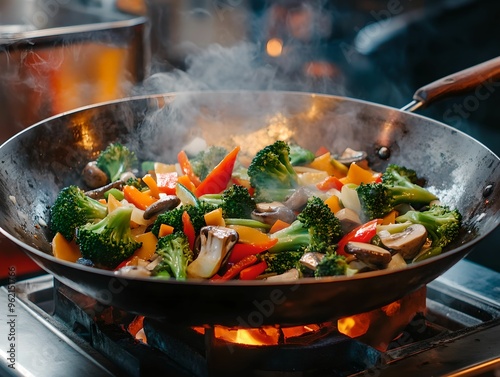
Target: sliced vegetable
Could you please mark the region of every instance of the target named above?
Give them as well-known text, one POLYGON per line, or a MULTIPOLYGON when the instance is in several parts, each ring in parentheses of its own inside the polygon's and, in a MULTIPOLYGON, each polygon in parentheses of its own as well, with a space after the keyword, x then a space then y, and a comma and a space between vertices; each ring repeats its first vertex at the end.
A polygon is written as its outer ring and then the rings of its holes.
POLYGON ((240 281, 241 280, 254 280, 260 275, 267 269, 267 262, 263 261, 256 264, 246 268, 242 270, 239 274, 240 281))
POLYGON ((234 229, 238 233, 239 237, 239 242, 244 243, 256 245, 268 244, 271 240, 268 234, 265 233, 256 228, 254 228, 242 225, 228 225, 228 227, 234 229))
POLYGON ((178 154, 177 158, 180 166, 183 173, 188 176, 191 182, 196 186, 197 186, 201 183, 199 178, 194 172, 190 163, 187 155, 184 150, 183 150, 178 153, 178 154))
POLYGON ((339 180, 344 184, 350 183, 358 185, 362 183, 372 183, 376 181, 377 177, 374 176, 372 172, 361 167, 356 163, 352 163, 349 168, 346 177, 339 180))
POLYGON ((222 213, 222 208, 218 208, 212 211, 211 211, 204 215, 204 217, 206 225, 221 226, 225 226, 225 222, 222 213))
POLYGON ((226 280, 230 280, 234 278, 244 269, 255 264, 259 261, 258 257, 255 255, 249 255, 230 267, 221 277, 216 279, 216 280, 220 280, 224 281, 226 280))
POLYGON ((240 146, 237 146, 224 157, 224 158, 208 175, 196 188, 195 193, 197 197, 207 194, 216 194, 221 192, 226 189, 230 181, 237 156, 240 150, 240 146))
POLYGON ((246 257, 250 255, 256 255, 265 251, 269 249, 277 243, 279 239, 271 239, 269 243, 256 244, 236 243, 233 247, 229 256, 228 260, 228 264, 234 264, 238 262, 246 257))
POLYGON ((135 205, 138 209, 144 210, 150 205, 154 203, 157 199, 152 196, 142 192, 135 187, 130 185, 125 185, 123 189, 124 197, 127 201, 135 205))
POLYGON ((158 187, 156 182, 152 175, 150 174, 145 174, 142 179, 143 181, 148 187, 150 191, 150 195, 157 199, 159 199, 160 195, 159 187, 158 187))
POLYGON ((345 250, 345 245, 349 242, 360 242, 369 243, 374 236, 376 235, 377 231, 377 225, 380 221, 380 219, 375 219, 359 226, 344 236, 342 238, 339 242, 337 248, 337 252, 338 254, 347 256, 348 255, 345 250))
POLYGON ((171 226, 166 224, 161 224, 160 227, 158 235, 158 238, 160 238, 173 233, 174 229, 175 228, 171 226))
POLYGON ((56 258, 67 261, 71 262, 75 262, 81 257, 81 253, 79 248, 75 241, 76 240, 68 241, 61 233, 57 232, 52 241, 52 248, 53 254, 56 258))
POLYGON ((322 181, 316 184, 317 188, 323 191, 327 191, 331 189, 335 189, 340 191, 342 188, 343 184, 340 180, 340 179, 335 176, 331 175, 326 178, 322 181))
POLYGON ((183 184, 179 182, 178 182, 176 186, 175 193, 176 196, 180 199, 183 204, 187 204, 195 206, 199 205, 198 204, 198 200, 191 190, 183 184))
POLYGON ((191 250, 193 250, 196 236, 195 229, 192 223, 189 215, 187 211, 184 211, 182 215, 183 231, 186 235, 188 239, 189 245, 191 250))
POLYGON ((277 220, 276 220, 269 230, 269 233, 272 234, 280 230, 284 229, 289 226, 291 224, 280 219, 279 219, 277 220))
POLYGON ((175 194, 176 187, 178 180, 178 173, 174 171, 175 172, 156 173, 156 180, 157 186, 159 191, 166 194, 171 195, 175 194))
POLYGON ((151 231, 144 233, 140 234, 134 237, 136 241, 142 243, 141 247, 136 250, 132 256, 135 256, 139 258, 144 260, 148 260, 154 255, 158 239, 151 231))

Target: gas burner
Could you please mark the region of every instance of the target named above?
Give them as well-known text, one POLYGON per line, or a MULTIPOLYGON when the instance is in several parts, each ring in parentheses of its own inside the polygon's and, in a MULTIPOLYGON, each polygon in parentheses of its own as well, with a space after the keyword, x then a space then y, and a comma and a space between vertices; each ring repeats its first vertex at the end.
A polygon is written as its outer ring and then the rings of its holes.
MULTIPOLYGON (((477 375, 500 368, 499 340, 500 336, 500 274, 463 259, 446 273, 422 289, 386 307, 338 321, 291 327, 270 326, 256 329, 229 328, 222 326, 185 327, 139 316, 106 306, 59 283, 47 275, 18 282, 16 286, 16 339, 14 357, 16 370, 11 370, 4 362, 0 367, 5 376, 63 376, 70 370, 72 376, 121 376, 142 377, 153 373, 179 377, 206 376, 325 376, 359 376, 376 374, 382 376, 419 375, 473 375, 477 375), (380 343, 380 333, 386 339, 388 330, 390 342, 380 343), (355 328, 346 336, 349 323, 359 325, 355 328), (398 312, 400 317, 385 318, 398 312), (370 325, 364 326, 368 317, 370 325)), ((8 308, 8 286, 0 290, 0 306, 8 308)), ((3 361, 7 360, 10 350, 2 347, 3 361)))

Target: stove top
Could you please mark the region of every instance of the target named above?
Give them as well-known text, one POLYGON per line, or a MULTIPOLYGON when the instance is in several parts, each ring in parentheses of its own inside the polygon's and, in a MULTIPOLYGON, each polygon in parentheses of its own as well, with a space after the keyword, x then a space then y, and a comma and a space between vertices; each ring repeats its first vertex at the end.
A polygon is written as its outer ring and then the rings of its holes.
MULTIPOLYGON (((463 260, 426 287, 426 312, 421 316, 417 315, 409 326, 394 340, 386 351, 381 351, 351 339, 325 338, 304 348, 291 346, 286 349, 287 361, 281 364, 285 370, 276 371, 276 367, 250 369, 246 367, 237 375, 260 376, 407 376, 497 376, 500 372, 500 274, 467 260, 463 260), (321 352, 322 358, 342 358, 341 367, 324 367, 319 370, 301 370, 299 359, 311 352, 321 352), (334 348, 337 342, 342 342, 341 348, 334 348)), ((221 375, 212 369, 209 353, 216 352, 206 348, 206 338, 189 343, 182 341, 187 335, 166 337, 167 347, 175 351, 169 355, 157 348, 139 341, 121 328, 98 324, 84 311, 69 310, 70 315, 59 315, 54 305, 72 305, 66 298, 56 298, 56 291, 68 291, 48 274, 2 287, 0 292, 1 333, 4 337, 0 342, 0 375, 5 376, 114 376, 142 377, 161 371, 164 375, 184 377, 221 375)), ((229 350, 226 358, 234 358, 239 354, 229 350)), ((109 307, 100 314, 107 315, 115 310, 109 307)), ((143 324, 146 330, 153 325, 145 319, 143 324)), ((127 314, 119 313, 127 324, 127 314)), ((259 359, 259 365, 274 365, 269 362, 263 363, 259 359)), ((259 358, 259 351, 254 348, 253 353, 259 358)), ((250 358, 247 365, 255 364, 250 358)))

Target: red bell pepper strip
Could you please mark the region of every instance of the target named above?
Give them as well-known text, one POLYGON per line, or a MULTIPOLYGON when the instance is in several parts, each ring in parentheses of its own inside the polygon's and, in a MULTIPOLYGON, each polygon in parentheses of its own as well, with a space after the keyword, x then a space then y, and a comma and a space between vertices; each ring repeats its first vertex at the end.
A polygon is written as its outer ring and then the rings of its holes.
POLYGON ((223 159, 207 176, 197 187, 194 194, 198 197, 205 194, 217 194, 226 189, 231 179, 234 166, 238 154, 240 150, 240 146, 237 146, 224 157, 223 159))
POLYGON ((237 263, 230 267, 222 276, 215 279, 213 280, 221 280, 223 281, 230 280, 236 277, 242 270, 255 264, 259 261, 258 257, 255 255, 249 255, 241 260, 237 263))
POLYGON ((181 168, 182 172, 188 176, 191 181, 196 186, 200 185, 200 180, 199 178, 194 172, 191 165, 187 155, 184 150, 181 150, 178 154, 177 158, 181 168))
POLYGON ((377 226, 381 221, 381 219, 375 219, 368 222, 357 227, 347 234, 342 237, 337 246, 337 254, 346 256, 348 255, 345 251, 345 245, 349 242, 360 242, 369 243, 376 234, 377 230, 377 226))
POLYGON ((228 264, 235 264, 246 257, 250 255, 255 255, 267 250, 273 246, 278 242, 277 238, 273 239, 270 239, 270 242, 259 244, 236 243, 233 247, 231 251, 230 255, 227 261, 228 264))
POLYGON ((169 172, 165 173, 156 173, 156 178, 158 189, 162 192, 168 195, 175 195, 176 189, 176 185, 178 180, 178 176, 177 172, 169 172))
POLYGON ((182 215, 183 231, 186 234, 188 241, 190 249, 193 250, 196 236, 194 227, 191 221, 189 214, 185 210, 182 215))
POLYGON ((239 275, 240 280, 253 280, 257 278, 260 275, 267 269, 267 265, 266 261, 263 261, 256 264, 246 268, 241 271, 239 275))

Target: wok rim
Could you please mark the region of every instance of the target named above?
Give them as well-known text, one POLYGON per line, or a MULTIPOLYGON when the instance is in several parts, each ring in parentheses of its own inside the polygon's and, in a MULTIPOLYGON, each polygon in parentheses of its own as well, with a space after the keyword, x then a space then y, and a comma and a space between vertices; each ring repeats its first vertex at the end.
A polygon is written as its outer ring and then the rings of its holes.
MULTIPOLYGON (((169 92, 128 96, 113 100, 96 103, 79 107, 41 120, 15 134, 0 145, 0 150, 19 136, 37 127, 42 126, 51 121, 84 111, 112 105, 122 103, 159 98, 165 99, 170 97, 173 101, 176 96, 183 95, 206 93, 228 94, 268 94, 277 93, 285 95, 315 96, 362 104, 367 106, 394 111, 443 127, 457 133, 473 142, 478 144, 487 151, 500 163, 500 157, 481 142, 468 134, 447 124, 425 116, 386 105, 346 96, 310 92, 274 90, 270 91, 248 90, 203 90, 199 91, 191 91, 169 92)), ((18 246, 43 269, 53 276, 55 274, 39 263, 31 254, 54 263, 79 270, 86 273, 98 274, 103 277, 137 281, 158 284, 203 286, 240 287, 275 287, 297 285, 297 280, 272 283, 261 280, 244 281, 240 280, 232 280, 221 282, 214 282, 204 279, 189 279, 182 281, 167 279, 156 279, 149 277, 134 277, 116 274, 111 270, 107 270, 86 266, 56 258, 21 241, 5 230, 0 225, 0 233, 18 246)), ((424 268, 424 266, 452 255, 461 253, 465 255, 472 251, 475 246, 497 229, 500 224, 500 220, 497 219, 496 224, 487 232, 455 248, 448 250, 441 254, 421 261, 409 264, 405 267, 391 270, 381 270, 365 272, 349 276, 334 276, 318 278, 312 277, 299 278, 300 284, 322 284, 374 278, 387 275, 393 275, 403 271, 424 268)))

